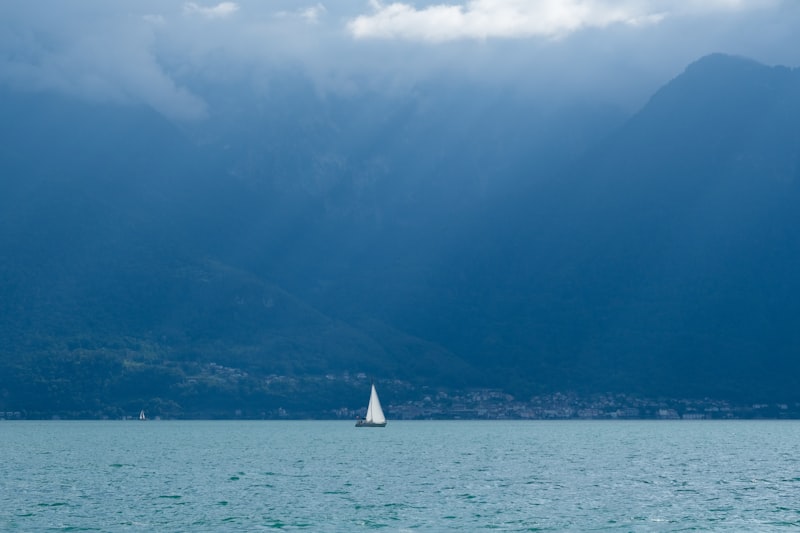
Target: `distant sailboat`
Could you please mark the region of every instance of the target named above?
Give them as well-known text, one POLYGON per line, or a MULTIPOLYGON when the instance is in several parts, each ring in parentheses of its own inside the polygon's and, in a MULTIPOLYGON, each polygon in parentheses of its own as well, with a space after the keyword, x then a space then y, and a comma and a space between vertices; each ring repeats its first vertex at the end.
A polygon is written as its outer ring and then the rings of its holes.
POLYGON ((376 389, 373 382, 371 389, 371 393, 366 415, 365 419, 359 419, 356 424, 356 427, 385 427, 387 423, 377 394, 376 389))
POLYGON ((146 420, 146 418, 144 410, 141 410, 139 416, 139 420, 142 421, 146 420))

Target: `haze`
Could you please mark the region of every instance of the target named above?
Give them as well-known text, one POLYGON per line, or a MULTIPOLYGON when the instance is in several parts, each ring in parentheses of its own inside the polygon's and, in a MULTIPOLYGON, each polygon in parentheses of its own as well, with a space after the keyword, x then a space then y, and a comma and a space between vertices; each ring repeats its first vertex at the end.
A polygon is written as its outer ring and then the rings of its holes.
POLYGON ((655 89, 679 73, 692 60, 715 51, 744 56, 769 64, 798 65, 800 6, 788 0, 713 1, 611 0, 478 0, 461 3, 385 3, 346 0, 339 2, 250 1, 213 3, 162 1, 94 1, 33 3, 13 0, 0 5, 0 83, 22 90, 63 92, 94 101, 143 102, 176 121, 201 120, 215 111, 206 91, 212 86, 260 91, 277 68, 296 67, 314 79, 320 95, 370 90, 406 92, 433 76, 510 87, 534 98, 573 99, 599 96, 631 111, 639 108, 655 89))

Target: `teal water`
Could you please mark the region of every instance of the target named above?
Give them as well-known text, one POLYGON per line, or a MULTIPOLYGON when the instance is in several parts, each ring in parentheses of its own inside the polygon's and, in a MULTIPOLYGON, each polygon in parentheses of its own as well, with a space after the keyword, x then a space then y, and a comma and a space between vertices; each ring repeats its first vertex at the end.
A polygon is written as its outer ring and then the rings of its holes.
POLYGON ((284 530, 341 531, 381 529, 388 531, 500 530, 505 531, 764 531, 793 530, 800 527, 800 422, 759 421, 501 422, 390 422, 386 429, 356 429, 351 422, 197 422, 181 421, 29 422, 0 421, 0 530, 41 531, 225 531, 284 530))

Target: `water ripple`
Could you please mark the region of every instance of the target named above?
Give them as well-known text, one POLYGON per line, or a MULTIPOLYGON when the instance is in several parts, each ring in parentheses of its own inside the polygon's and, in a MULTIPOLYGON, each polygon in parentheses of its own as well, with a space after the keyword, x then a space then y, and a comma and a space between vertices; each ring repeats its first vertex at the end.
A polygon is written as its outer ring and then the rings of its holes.
POLYGON ((345 422, 20 422, 0 422, 0 448, 5 452, 0 467, 0 530, 205 531, 278 529, 285 530, 346 531, 364 529, 406 530, 597 531, 771 531, 790 530, 800 526, 800 506, 796 504, 800 465, 800 422, 393 422, 383 430, 356 430, 345 422))

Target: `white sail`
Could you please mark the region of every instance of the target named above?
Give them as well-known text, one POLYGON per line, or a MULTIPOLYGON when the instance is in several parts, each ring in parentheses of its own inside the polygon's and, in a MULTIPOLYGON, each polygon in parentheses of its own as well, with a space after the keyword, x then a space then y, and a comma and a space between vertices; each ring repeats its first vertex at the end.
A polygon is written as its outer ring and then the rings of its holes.
POLYGON ((139 415, 139 420, 146 420, 146 417, 144 411, 142 410, 139 415))
POLYGON ((366 416, 366 423, 383 424, 386 422, 385 416, 382 409, 374 384, 372 384, 371 393, 366 416))

